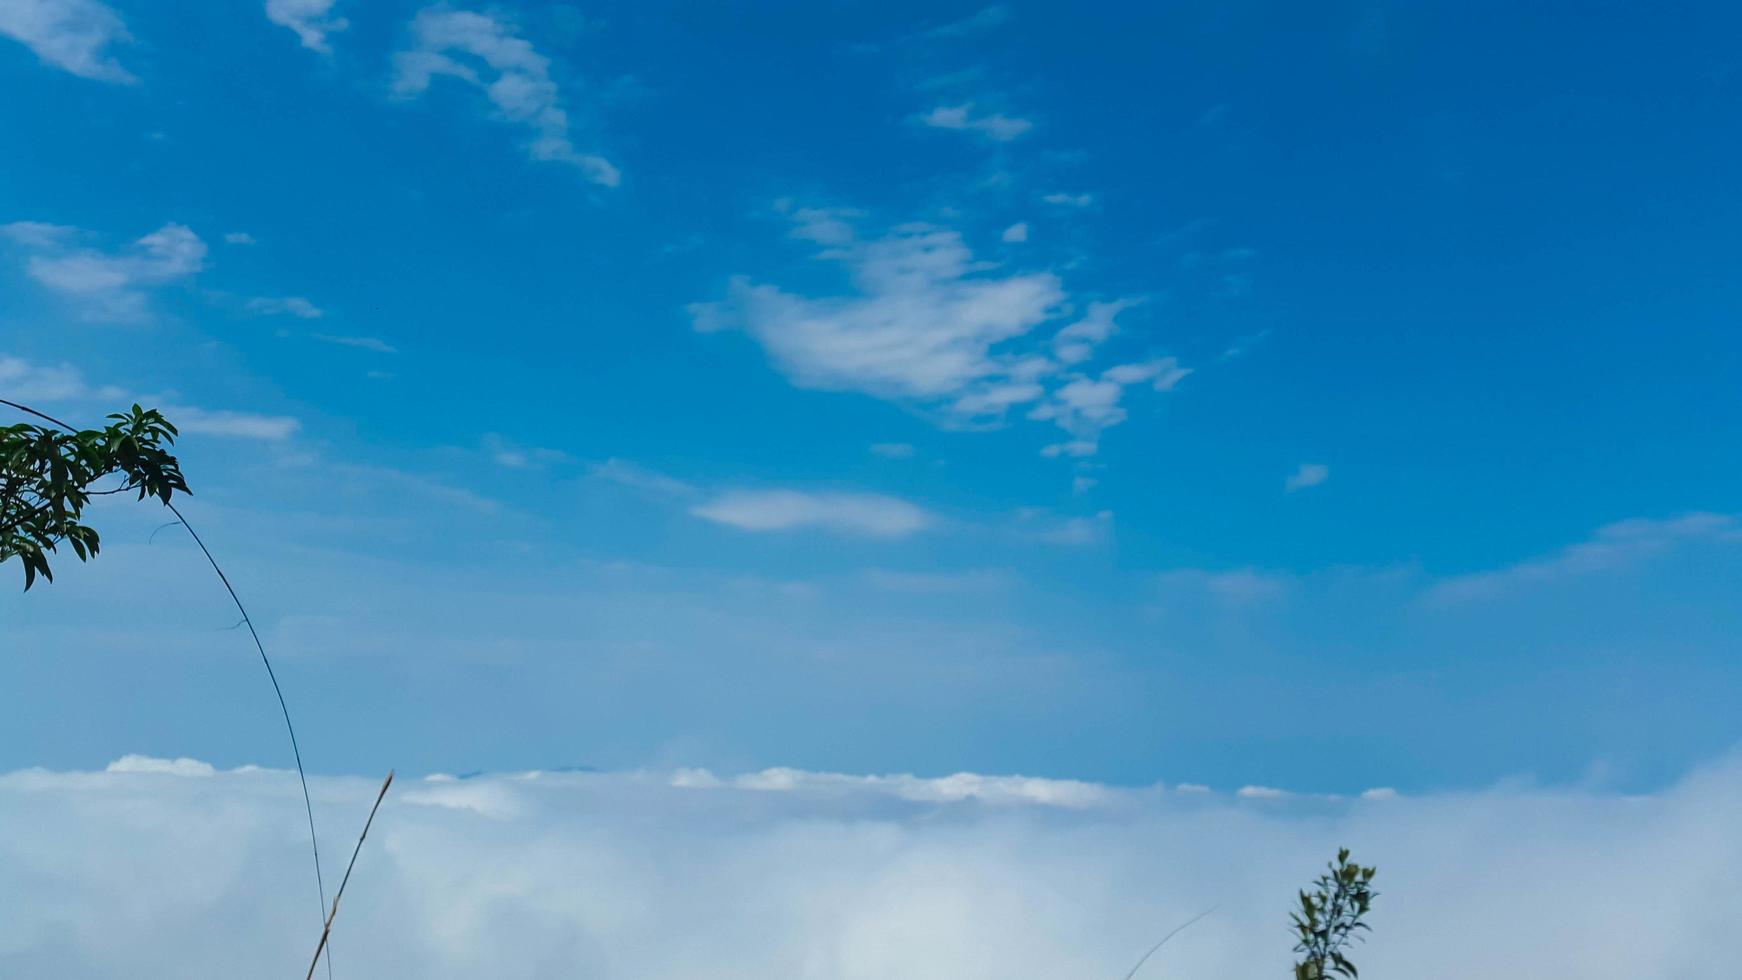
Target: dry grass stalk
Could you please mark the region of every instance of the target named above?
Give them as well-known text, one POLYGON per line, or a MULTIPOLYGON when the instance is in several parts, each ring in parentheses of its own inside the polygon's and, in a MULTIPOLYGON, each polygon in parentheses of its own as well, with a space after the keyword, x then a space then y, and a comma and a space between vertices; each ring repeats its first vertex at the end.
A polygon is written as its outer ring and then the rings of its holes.
POLYGON ((331 908, 325 920, 316 950, 305 980, 311 980, 322 954, 326 949, 332 924, 344 891, 361 848, 380 805, 393 781, 394 774, 391 770, 385 780, 372 807, 363 829, 355 846, 344 876, 334 897, 331 908))

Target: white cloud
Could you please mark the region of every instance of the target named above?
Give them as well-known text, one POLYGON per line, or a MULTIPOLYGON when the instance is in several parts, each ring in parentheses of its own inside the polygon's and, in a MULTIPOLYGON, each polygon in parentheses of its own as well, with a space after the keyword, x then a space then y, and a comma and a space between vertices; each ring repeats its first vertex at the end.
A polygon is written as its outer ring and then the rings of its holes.
POLYGON ((1032 121, 1024 118, 1007 116, 999 113, 974 114, 972 103, 950 106, 938 106, 921 118, 925 126, 950 130, 974 132, 988 137, 996 141, 1011 141, 1027 133, 1033 126, 1032 121))
POLYGON ((1055 192, 1044 195, 1041 199, 1046 203, 1061 206, 1081 208, 1088 207, 1094 203, 1095 199, 1093 195, 1088 193, 1073 193, 1055 192))
MULTIPOLYGON (((1099 429, 1117 421, 1113 413, 1075 404, 1096 398, 1087 376, 1067 368, 1090 358, 1113 329, 1113 319, 1135 301, 1093 302, 1084 318, 1061 329, 1049 343, 1032 335, 1072 309, 1060 278, 1050 271, 1010 272, 976 258, 956 231, 931 225, 904 225, 875 240, 858 239, 845 211, 787 210, 802 237, 826 245, 817 258, 846 268, 854 290, 847 295, 803 296, 738 276, 723 302, 690 304, 697 330, 744 329, 765 348, 778 369, 800 387, 855 391, 929 408, 945 426, 968 427, 996 424, 1013 408, 1036 403, 1046 406, 1030 417, 1070 423, 1074 433, 1092 413, 1101 420, 1072 449, 1092 454, 1099 429)), ((1161 391, 1185 373, 1175 361, 1163 358, 1142 369, 1161 391)), ((1115 389, 1128 385, 1135 366, 1123 366, 1101 379, 1115 389)))
POLYGON ((1121 403, 1127 387, 1148 382, 1156 391, 1169 391, 1191 371, 1179 365, 1176 359, 1169 357, 1145 362, 1117 365, 1102 372, 1098 378, 1077 375, 1029 411, 1029 419, 1053 421, 1071 437, 1067 442, 1045 447, 1043 455, 1083 457, 1096 453, 1102 431, 1126 420, 1128 413, 1121 403))
POLYGON ((482 440, 482 448, 491 461, 507 469, 536 469, 569 461, 570 457, 560 450, 538 447, 527 447, 514 444, 495 433, 487 433, 482 440))
POLYGON ((1742 524, 1734 515, 1698 512, 1667 519, 1634 518, 1599 527, 1590 538, 1547 556, 1530 559, 1504 568, 1453 577, 1438 582, 1428 594, 1429 602, 1447 604, 1495 597, 1523 587, 1549 584, 1568 579, 1623 570, 1683 545, 1696 542, 1742 543, 1742 524))
POLYGON ((822 256, 846 265, 859 292, 854 296, 812 299, 738 279, 725 306, 701 303, 691 307, 702 329, 741 324, 766 348, 780 369, 802 387, 856 390, 893 398, 944 400, 962 397, 987 380, 1016 378, 1042 368, 1026 360, 993 353, 993 346, 1022 336, 1054 316, 1065 296, 1058 278, 1049 272, 988 276, 955 231, 915 224, 881 239, 833 246, 822 256))
POLYGON ((207 250, 205 243, 187 227, 171 223, 139 239, 126 249, 111 253, 75 246, 79 234, 76 229, 33 222, 21 222, 0 226, 0 233, 27 251, 26 272, 36 282, 72 301, 88 319, 126 322, 146 319, 149 314, 146 289, 189 278, 203 268, 207 250))
POLYGON ((87 383, 78 369, 70 364, 38 365, 16 357, 0 354, 0 394, 11 400, 29 404, 98 399, 114 401, 126 398, 123 390, 112 386, 94 386, 87 383))
POLYGON ((1065 364, 1077 364, 1090 358, 1098 347, 1117 331, 1116 319, 1119 313, 1137 304, 1136 300, 1127 299, 1108 302, 1090 302, 1085 316, 1061 329, 1053 338, 1053 348, 1056 357, 1065 364))
POLYGON ((946 595, 1002 591, 1015 587, 1020 581, 1012 572, 995 569, 974 570, 963 572, 919 572, 872 569, 862 575, 866 583, 881 590, 900 593, 946 595))
POLYGON ((1328 480, 1330 471, 1327 465, 1315 463, 1302 463, 1285 479, 1285 491, 1291 492, 1320 485, 1328 480))
POLYGON ((245 438, 266 441, 283 441, 300 430, 300 422, 293 417, 268 415, 226 410, 212 410, 180 405, 163 405, 159 410, 185 434, 201 434, 245 438))
POLYGON ((1029 225, 1025 222, 1019 222, 1006 227, 1001 236, 1001 241, 1008 243, 1021 243, 1029 240, 1029 225))
POLYGON ((517 33, 512 25, 488 15, 433 5, 419 12, 409 26, 413 47, 395 54, 394 94, 412 98, 425 92, 434 76, 447 76, 462 80, 482 90, 503 120, 527 126, 535 133, 527 151, 534 160, 563 162, 576 166, 588 179, 605 186, 617 186, 621 179, 618 169, 600 155, 577 151, 572 140, 570 119, 557 85, 550 75, 550 61, 517 33))
POLYGON ((991 5, 965 18, 936 27, 924 32, 923 37, 938 39, 957 38, 982 32, 1005 24, 1010 18, 1009 9, 1002 5, 991 5))
POLYGON ((353 336, 318 334, 310 334, 311 338, 321 342, 360 349, 383 354, 397 354, 398 349, 380 338, 368 336, 353 336))
POLYGON ((257 240, 251 235, 245 232, 231 232, 225 234, 223 240, 228 244, 245 246, 257 244, 257 240))
POLYGON ((846 534, 876 537, 903 537, 926 529, 935 523, 933 516, 923 509, 906 501, 884 495, 851 493, 810 493, 791 490, 727 491, 690 510, 695 516, 746 531, 763 532, 816 528, 846 534))
POLYGON ((700 492, 694 485, 626 460, 612 458, 591 467, 589 474, 592 478, 639 490, 667 496, 690 496, 700 492))
POLYGON ((0 35, 8 36, 26 45, 45 63, 82 77, 101 81, 132 83, 138 80, 106 51, 110 46, 131 40, 122 18, 110 7, 96 0, 4 0, 0 5, 0 35))
POLYGON ((172 775, 183 777, 207 777, 216 775, 216 769, 208 763, 190 758, 164 759, 130 753, 109 764, 104 771, 108 773, 139 773, 172 775))
POLYGON ((331 53, 326 35, 344 30, 349 26, 346 18, 330 16, 335 0, 265 0, 265 14, 271 22, 287 28, 295 33, 304 47, 322 53, 331 53))
POLYGON ((869 448, 870 452, 878 456, 889 459, 905 459, 912 458, 916 452, 916 447, 907 443, 874 443, 869 448))
MULTIPOLYGON (((85 402, 99 401, 113 403, 139 402, 151 407, 156 398, 128 394, 124 389, 108 385, 93 385, 85 381, 80 370, 69 364, 51 366, 37 365, 15 357, 0 355, 0 395, 22 403, 85 402)), ((166 404, 157 406, 182 433, 245 437, 278 442, 295 433, 300 427, 298 420, 285 416, 273 416, 223 410, 211 410, 185 405, 166 404)))
MULTIPOLYGON (((1353 958, 1372 977, 1578 977, 1582 980, 1663 980, 1733 976, 1732 924, 1742 917, 1742 857, 1732 817, 1742 806, 1742 765, 1731 759, 1648 794, 1620 797, 1580 789, 1512 787, 1385 798, 1270 797, 969 774, 934 779, 772 770, 735 778, 708 773, 534 774, 397 782, 370 831, 334 927, 341 969, 351 975, 516 980, 572 974, 598 978, 830 977, 840 980, 1119 977, 1166 931, 1214 905, 1216 911, 1169 942, 1147 968, 1157 976, 1266 976, 1290 962, 1285 913, 1294 894, 1343 843, 1380 869, 1371 935, 1353 958)), ((318 927, 294 774, 137 762, 112 772, 21 771, 0 777, 8 833, 0 838, 0 893, 37 896, 0 918, 0 976, 175 977, 187 980, 293 975, 305 969, 318 927)), ((313 778, 310 783, 324 836, 349 844, 374 798, 376 779, 313 778)))
POLYGON ((1243 568, 1226 571, 1208 571, 1200 569, 1178 569, 1161 574, 1158 579, 1159 586, 1167 593, 1184 593, 1183 598, 1190 602, 1201 602, 1205 596, 1230 606, 1252 606, 1272 602, 1285 596, 1290 590, 1291 581, 1287 576, 1251 568, 1243 568))
POLYGON ((247 300, 246 307, 249 311, 263 315, 289 315, 305 319, 313 319, 322 317, 324 312, 311 301, 302 296, 289 296, 287 297, 258 297, 247 300))
POLYGON ((1059 518, 1039 508, 1028 508, 1018 512, 1016 526, 1017 535, 1046 544, 1076 547, 1094 545, 1105 541, 1112 527, 1113 512, 1102 510, 1091 516, 1075 516, 1059 518))

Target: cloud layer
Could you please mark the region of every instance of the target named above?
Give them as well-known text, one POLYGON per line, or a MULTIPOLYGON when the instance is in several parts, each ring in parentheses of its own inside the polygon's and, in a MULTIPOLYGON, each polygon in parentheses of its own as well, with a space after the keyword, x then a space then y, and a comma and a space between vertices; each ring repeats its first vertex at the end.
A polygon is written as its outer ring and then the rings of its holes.
MULTIPOLYGON (((541 976, 963 980, 1122 976, 1155 939, 1208 907, 1217 911, 1170 942, 1144 970, 1151 976, 1281 976, 1290 961, 1284 919, 1293 892, 1340 843, 1381 867, 1374 937, 1356 958, 1367 975, 1423 978, 1576 976, 1590 980, 1731 977, 1730 931, 1742 909, 1742 845, 1732 821, 1742 797, 1742 765, 1733 759, 1641 798, 1515 787, 1413 799, 1383 792, 1351 800, 1181 788, 1125 789, 1066 781, 970 775, 867 777, 774 770, 726 779, 703 771, 402 779, 378 817, 337 920, 334 943, 341 971, 360 976, 537 978, 541 976)), ((7 976, 220 978, 292 975, 306 965, 319 925, 293 775, 254 769, 218 772, 198 761, 128 758, 98 773, 19 772, 0 777, 0 891, 33 896, 0 919, 0 972, 7 976)), ((375 793, 373 779, 315 779, 313 789, 329 855, 345 852, 375 793)))

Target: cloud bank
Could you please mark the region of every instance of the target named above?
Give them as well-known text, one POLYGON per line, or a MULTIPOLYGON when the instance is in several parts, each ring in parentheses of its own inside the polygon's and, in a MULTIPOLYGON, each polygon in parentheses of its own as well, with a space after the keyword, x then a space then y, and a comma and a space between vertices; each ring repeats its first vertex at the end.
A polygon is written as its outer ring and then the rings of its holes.
MULTIPOLYGON (((727 779, 709 773, 555 774, 401 780, 377 821, 338 919, 334 942, 341 970, 350 976, 678 978, 1117 978, 1170 928, 1213 905, 1217 911, 1170 942, 1144 970, 1150 976, 1280 976, 1290 960, 1283 920, 1293 891, 1339 843, 1381 867, 1374 937, 1357 959, 1365 975, 1423 978, 1580 976, 1584 980, 1732 977, 1730 934, 1742 910, 1742 842, 1732 818, 1742 800, 1742 760, 1731 758, 1648 797, 1514 787, 1411 799, 1382 792, 1351 800, 1166 787, 1127 789, 1066 781, 966 775, 932 779, 770 771, 727 779)), ((292 975, 305 966, 319 925, 293 775, 130 756, 102 772, 21 771, 0 777, 0 892, 32 896, 0 919, 0 973, 8 976, 221 978, 292 975)), ((374 780, 316 778, 312 784, 329 854, 345 851, 373 796, 374 780)))

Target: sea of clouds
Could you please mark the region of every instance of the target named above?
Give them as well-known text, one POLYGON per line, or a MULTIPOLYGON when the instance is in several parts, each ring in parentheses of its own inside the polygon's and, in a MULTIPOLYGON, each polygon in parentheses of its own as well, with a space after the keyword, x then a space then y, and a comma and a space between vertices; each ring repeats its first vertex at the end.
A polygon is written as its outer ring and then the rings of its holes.
MULTIPOLYGON (((376 820, 334 927, 337 978, 608 978, 1003 980, 1122 977, 1155 940, 1209 907, 1216 910, 1171 940, 1139 977, 1252 978, 1289 976, 1287 914, 1294 893, 1342 843, 1381 868, 1372 940, 1355 957, 1366 978, 1735 978, 1735 933, 1742 920, 1742 756, 1733 756, 1648 796, 1517 784, 1416 798, 1380 790, 1348 799, 1174 786, 1135 788, 1018 777, 866 777, 775 769, 731 778, 706 772, 551 773, 399 779, 376 820)), ((0 777, 0 977, 259 979, 303 976, 320 927, 302 806, 294 774, 250 767, 223 772, 196 761, 126 757, 100 772, 18 771, 0 777)), ((378 787, 373 778, 312 779, 330 893, 378 787)))

